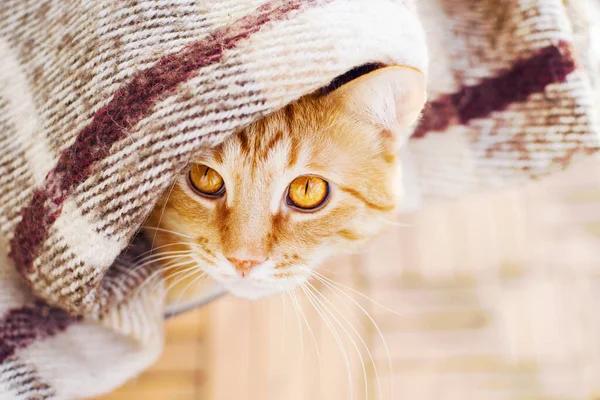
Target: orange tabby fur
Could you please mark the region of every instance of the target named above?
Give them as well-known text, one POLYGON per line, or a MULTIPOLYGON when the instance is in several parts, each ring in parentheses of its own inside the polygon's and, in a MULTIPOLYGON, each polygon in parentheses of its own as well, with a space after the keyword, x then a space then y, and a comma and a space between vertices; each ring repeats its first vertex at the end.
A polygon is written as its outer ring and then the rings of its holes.
MULTIPOLYGON (((407 117, 413 122, 421 108, 424 98, 422 77, 409 75, 416 90, 399 84, 402 94, 392 88, 389 101, 381 106, 384 110, 369 109, 369 91, 372 85, 382 84, 381 71, 362 78, 363 82, 351 83, 325 96, 309 95, 251 125, 216 147, 204 150, 195 161, 213 168, 225 181, 226 195, 218 200, 200 197, 189 187, 186 170, 158 203, 147 222, 147 233, 154 241, 156 252, 164 257, 175 256, 173 269, 163 261, 171 299, 192 297, 198 294, 195 282, 203 271, 236 296, 256 298, 292 288, 310 277, 310 271, 326 257, 336 252, 353 250, 374 236, 391 216, 398 201, 401 178, 397 151, 400 140, 399 121, 407 115, 391 108, 402 107, 415 115, 407 117), (312 213, 299 212, 285 205, 286 188, 295 177, 308 174, 327 179, 331 187, 330 199, 324 207, 312 213), (239 277, 228 258, 266 260, 252 276, 239 277), (395 96, 402 95, 403 104, 395 96), (390 119, 386 113, 395 113, 390 119), (185 276, 188 267, 190 276, 185 276)), ((385 95, 388 85, 372 93, 385 95)), ((402 72, 421 75, 418 71, 402 72)))

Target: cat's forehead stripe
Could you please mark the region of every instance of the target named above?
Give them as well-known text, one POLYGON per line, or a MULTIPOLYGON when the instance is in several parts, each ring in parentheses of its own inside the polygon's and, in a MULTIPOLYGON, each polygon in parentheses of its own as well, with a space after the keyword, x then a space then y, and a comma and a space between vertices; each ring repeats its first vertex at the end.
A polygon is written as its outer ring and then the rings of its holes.
POLYGON ((290 138, 290 145, 287 166, 289 168, 291 168, 297 164, 300 150, 300 143, 299 141, 296 137, 292 136, 290 138))

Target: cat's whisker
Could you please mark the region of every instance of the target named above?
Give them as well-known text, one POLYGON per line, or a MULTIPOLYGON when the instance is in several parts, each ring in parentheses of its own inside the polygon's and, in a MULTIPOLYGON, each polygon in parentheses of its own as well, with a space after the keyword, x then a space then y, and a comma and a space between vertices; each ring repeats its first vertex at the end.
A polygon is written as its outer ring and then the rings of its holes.
MULTIPOLYGON (((181 245, 186 246, 190 246, 191 242, 171 242, 173 243, 169 243, 156 247, 155 247, 144 252, 139 255, 138 258, 142 258, 148 254, 152 253, 156 254, 163 253, 161 252, 157 252, 157 250, 168 247, 173 246, 179 246, 181 245)), ((183 251, 185 250, 180 250, 183 251)))
POLYGON ((162 272, 162 268, 156 268, 153 272, 152 270, 148 276, 139 275, 138 272, 144 265, 140 266, 136 266, 131 269, 132 265, 122 262, 117 262, 112 266, 118 269, 120 273, 124 274, 125 278, 130 278, 137 282, 140 278, 144 281, 137 287, 133 288, 132 296, 136 296, 140 287, 144 285, 145 282, 151 279, 159 273, 162 272))
POLYGON ((284 292, 284 295, 280 295, 279 297, 281 300, 282 308, 283 320, 282 339, 279 354, 282 355, 284 354, 286 338, 287 328, 287 314, 286 297, 284 292))
POLYGON ((181 252, 167 253, 168 252, 158 254, 154 256, 145 258, 145 259, 139 261, 135 266, 140 268, 152 264, 157 264, 164 265, 165 261, 172 259, 179 258, 189 253, 190 252, 185 252, 181 252))
POLYGON ((190 251, 189 244, 185 242, 176 242, 172 243, 166 244, 153 249, 147 251, 139 255, 137 258, 141 263, 146 259, 159 255, 166 254, 171 254, 179 252, 183 253, 190 251), (188 246, 184 249, 176 250, 171 250, 169 251, 165 250, 157 251, 157 250, 172 246, 183 246, 188 246))
MULTIPOLYGON (((197 272, 192 269, 194 268, 189 268, 177 272, 179 277, 177 280, 167 284, 164 288, 164 293, 168 293, 170 290, 174 288, 179 281, 187 279, 191 277, 197 272)), ((153 292, 157 290, 160 286, 158 285, 149 289, 148 290, 148 291, 153 292)))
MULTIPOLYGON (((341 273, 337 271, 333 271, 329 269, 325 268, 319 268, 320 270, 328 273, 334 276, 340 276, 341 274, 341 273)), ((311 275, 313 271, 311 269, 311 275)))
MULTIPOLYGON (((164 213, 170 197, 175 186, 178 180, 174 180, 171 184, 169 191, 163 205, 159 219, 157 224, 155 226, 160 227, 164 213)), ((158 230, 156 230, 151 243, 151 250, 154 246, 154 245, 158 232, 158 230)))
POLYGON ((194 237, 175 231, 164 228, 150 226, 148 225, 143 225, 142 228, 144 229, 148 229, 155 230, 158 232, 162 232, 171 234, 183 237, 189 239, 194 240, 194 237))
MULTIPOLYGON (((195 293, 200 293, 201 289, 200 286, 203 282, 203 278, 205 278, 209 276, 207 272, 201 270, 198 266, 198 270, 203 271, 189 283, 191 284, 189 285, 195 285, 194 292, 195 293)), ((184 300, 181 298, 185 293, 188 289, 188 287, 187 286, 175 303, 175 308, 179 308, 180 304, 181 306, 180 300, 184 300)))
POLYGON ((172 261, 171 263, 166 266, 162 268, 162 272, 166 272, 174 269, 178 269, 187 266, 191 266, 192 262, 191 264, 190 261, 182 261, 178 262, 172 261))
MULTIPOLYGON (((200 286, 203 282, 201 279, 197 279, 196 282, 195 293, 201 292, 199 291, 201 290, 200 286)), ((210 278, 209 274, 205 271, 203 271, 199 278, 210 278)))
MULTIPOLYGON (((116 263, 115 267, 119 268, 120 272, 124 273, 125 275, 134 278, 132 279, 137 279, 140 277, 136 274, 140 269, 146 265, 137 266, 132 269, 130 265, 122 263, 116 263)), ((171 269, 170 265, 176 260, 167 263, 160 267, 157 266, 157 268, 154 272, 153 270, 150 275, 144 278, 144 280, 150 279, 157 274, 164 271, 171 269)))
POLYGON ((162 260, 158 263, 160 264, 162 269, 164 270, 165 269, 171 265, 180 261, 188 260, 185 262, 191 263, 193 263, 192 262, 189 256, 189 253, 184 253, 182 254, 169 256, 166 260, 162 260))
POLYGON ((195 265, 190 260, 185 257, 180 257, 175 260, 171 261, 161 268, 165 272, 169 270, 173 270, 177 269, 181 270, 169 274, 170 277, 176 276, 184 270, 195 267, 195 265))
POLYGON ((149 275, 145 280, 136 290, 136 295, 140 294, 142 288, 158 274, 166 272, 186 265, 192 262, 189 260, 184 261, 189 255, 189 251, 175 252, 168 252, 157 254, 157 257, 146 257, 138 264, 134 268, 127 271, 127 274, 135 278, 135 273, 140 269, 149 265, 156 264, 158 268, 149 275))
POLYGON ((196 271, 195 271, 197 275, 195 278, 191 279, 189 283, 183 288, 179 294, 179 295, 175 301, 175 304, 180 305, 183 297, 188 290, 194 285, 198 286, 202 279, 203 278, 207 275, 204 271, 197 266, 196 267, 196 271))
MULTIPOLYGON (((350 328, 358 338, 366 351, 368 355, 374 371, 379 393, 380 400, 383 400, 383 393, 380 378, 375 360, 369 347, 362 337, 360 333, 349 319, 321 292, 309 282, 306 282, 310 291, 311 287, 316 295, 322 299, 322 302, 326 302, 331 310, 335 311, 350 328)), ((363 364, 363 371, 366 377, 367 376, 361 353, 356 345, 355 346, 363 364)), ((349 337, 352 336, 347 332, 346 332, 349 337)), ((341 323, 338 324, 344 329, 341 323)))
MULTIPOLYGON (((349 304, 348 303, 346 298, 341 296, 338 292, 331 289, 327 283, 322 281, 319 276, 315 276, 315 275, 311 269, 307 272, 311 275, 311 277, 315 278, 317 282, 323 285, 324 289, 327 289, 334 295, 339 299, 341 299, 345 301, 341 304, 343 304, 345 309, 345 311, 347 311, 349 315, 353 316, 353 314, 349 304)), ((359 318, 355 317, 354 321, 358 326, 362 328, 364 324, 363 323, 359 318)), ((317 289, 316 286, 315 289, 317 289)))
POLYGON ((358 332, 341 312, 321 293, 311 284, 307 280, 306 285, 307 293, 310 293, 315 301, 320 305, 322 310, 332 319, 343 332, 350 341, 358 356, 360 361, 363 374, 363 381, 365 388, 365 398, 368 399, 368 380, 366 367, 363 359, 361 350, 354 339, 353 335, 348 330, 336 315, 331 309, 332 308, 341 316, 343 321, 350 325, 354 332, 359 338, 368 352, 368 347, 358 332))
POLYGON ((306 326, 309 331, 310 336, 312 340, 317 357, 319 368, 319 372, 320 392, 323 393, 323 381, 324 383, 323 374, 323 367, 322 360, 317 341, 311 326, 302 308, 299 304, 297 309, 306 326))
POLYGON ((197 270, 195 272, 199 275, 193 279, 190 280, 190 281, 180 293, 178 297, 175 302, 176 306, 178 307, 181 303, 181 301, 184 295, 190 287, 194 284, 198 285, 202 278, 204 278, 207 274, 207 273, 203 271, 198 267, 196 266, 197 270))
POLYGON ((125 264, 122 264, 128 269, 130 274, 134 274, 139 270, 149 265, 155 264, 159 267, 163 267, 168 264, 166 261, 180 258, 187 255, 187 252, 176 252, 178 253, 168 254, 166 253, 158 254, 154 257, 147 257, 141 260, 134 264, 134 268, 131 268, 125 264))
MULTIPOLYGON (((364 326, 363 322, 352 312, 351 307, 352 304, 346 301, 347 299, 341 296, 337 292, 332 290, 329 286, 325 284, 321 281, 316 278, 317 282, 323 285, 325 289, 329 290, 332 294, 336 296, 336 298, 344 300, 342 304, 345 310, 352 320, 354 327, 354 324, 358 325, 362 329, 364 326)), ((308 274, 311 275, 312 271, 308 270, 308 274)), ((319 289, 315 285, 315 289, 317 290, 319 289)), ((311 284, 308 281, 307 284, 311 284)))
MULTIPOLYGON (((384 336, 381 330, 378 325, 368 311, 354 299, 342 290, 333 284, 336 284, 344 287, 344 286, 321 275, 315 271, 311 271, 315 274, 312 276, 314 276, 331 289, 343 295, 347 298, 359 308, 371 322, 377 331, 380 338, 382 342, 386 355, 388 362, 389 374, 393 377, 393 367, 391 359, 391 355, 386 341, 384 336)), ((393 394, 394 390, 393 385, 393 380, 390 380, 390 386, 391 398, 393 398, 393 394)), ((368 299, 368 297, 357 291, 353 289, 349 288, 354 292, 368 299)), ((378 305, 379 304, 370 299, 374 303, 378 305)))
POLYGON ((149 293, 153 293, 157 291, 159 287, 163 286, 165 289, 165 293, 167 289, 164 285, 166 281, 161 277, 157 279, 154 279, 157 275, 158 274, 153 274, 151 278, 154 278, 152 279, 148 279, 147 283, 148 282, 152 282, 152 284, 148 285, 145 283, 138 288, 138 295, 141 295, 143 293, 143 289, 149 293))
MULTIPOLYGON (((143 294, 143 290, 149 283, 153 281, 155 277, 163 272, 161 269, 157 269, 156 271, 152 272, 149 276, 145 278, 144 282, 137 287, 135 289, 132 295, 132 298, 136 300, 143 294)), ((155 285, 157 285, 163 282, 162 279, 158 279, 155 283, 155 285)))
MULTIPOLYGON (((180 261, 175 263, 176 259, 169 264, 163 267, 159 268, 150 275, 137 289, 137 295, 141 295, 142 289, 150 282, 151 282, 156 275, 163 273, 168 270, 173 269, 179 268, 189 264, 189 260, 178 260, 180 261)), ((158 286, 164 282, 164 279, 159 279, 158 282, 155 282, 155 286, 152 288, 152 292, 155 291, 158 286)))
POLYGON ((344 358, 348 376, 348 383, 350 387, 350 400, 354 400, 354 388, 352 385, 353 381, 350 361, 342 340, 334 326, 318 305, 314 299, 312 293, 311 294, 303 283, 300 287, 311 304, 317 313, 321 318, 334 338, 344 358))
POLYGON ((166 290, 167 292, 173 288, 180 282, 191 277, 192 276, 197 273, 198 269, 195 265, 193 265, 186 268, 184 268, 180 271, 179 271, 169 276, 172 278, 178 277, 167 284, 166 290))
POLYGON ((159 263, 156 261, 147 262, 137 266, 133 269, 127 271, 127 274, 135 278, 137 272, 141 269, 150 265, 155 265, 155 269, 147 279, 154 277, 158 273, 167 271, 172 269, 171 265, 178 262, 183 256, 171 256, 164 259, 163 262, 159 263))
POLYGON ((288 292, 292 301, 292 303, 296 312, 295 311, 299 331, 300 331, 301 358, 301 363, 302 363, 304 359, 304 345, 303 326, 301 322, 300 317, 301 306, 296 295, 296 290, 293 291, 289 292, 288 292))
MULTIPOLYGON (((331 279, 315 270, 310 270, 311 274, 317 279, 322 278, 330 284, 334 285, 340 289, 336 290, 344 289, 349 291, 367 300, 378 307, 385 311, 389 312, 395 315, 403 317, 407 315, 391 309, 387 307, 376 301, 370 297, 359 291, 348 286, 342 284, 331 279)), ((346 293, 343 294, 347 295, 346 293)))

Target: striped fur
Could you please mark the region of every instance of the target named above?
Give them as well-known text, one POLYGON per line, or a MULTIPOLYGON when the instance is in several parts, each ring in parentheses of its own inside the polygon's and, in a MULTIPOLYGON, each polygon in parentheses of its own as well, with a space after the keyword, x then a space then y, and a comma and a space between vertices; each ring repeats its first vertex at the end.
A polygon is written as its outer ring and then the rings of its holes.
MULTIPOLYGON (((187 168, 158 203, 146 224, 148 236, 153 238, 156 256, 163 260, 169 289, 168 298, 174 300, 198 297, 198 279, 206 286, 212 280, 225 287, 230 294, 252 299, 293 289, 310 277, 309 272, 329 255, 356 249, 379 232, 387 220, 391 220, 401 195, 397 183, 401 181, 399 163, 396 157, 398 138, 373 123, 373 109, 363 120, 359 113, 351 113, 348 104, 354 98, 362 98, 367 95, 354 81, 352 87, 347 86, 323 96, 313 95, 305 97, 251 125, 217 146, 198 153, 193 163, 209 166, 224 178, 225 194, 220 198, 207 198, 199 195, 190 185, 187 168), (314 175, 326 180, 329 185, 329 196, 324 206, 313 212, 302 212, 290 206, 286 198, 290 182, 302 175, 314 175), (230 259, 245 260, 250 259, 265 260, 248 271, 243 267, 240 275, 230 259)), ((383 69, 356 79, 369 87, 377 87, 377 80, 395 73, 395 69, 383 69)))

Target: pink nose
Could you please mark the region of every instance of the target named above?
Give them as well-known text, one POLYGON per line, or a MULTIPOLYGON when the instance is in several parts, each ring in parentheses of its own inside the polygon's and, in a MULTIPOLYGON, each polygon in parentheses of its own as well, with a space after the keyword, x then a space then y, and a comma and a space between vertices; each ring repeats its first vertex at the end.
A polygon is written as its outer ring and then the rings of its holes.
POLYGON ((252 268, 262 263, 260 262, 262 261, 250 260, 240 260, 235 258, 227 257, 227 260, 231 262, 235 267, 236 269, 242 276, 243 277, 247 276, 252 268))

